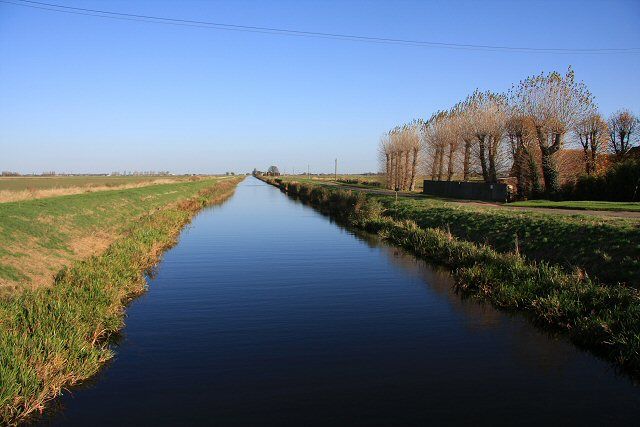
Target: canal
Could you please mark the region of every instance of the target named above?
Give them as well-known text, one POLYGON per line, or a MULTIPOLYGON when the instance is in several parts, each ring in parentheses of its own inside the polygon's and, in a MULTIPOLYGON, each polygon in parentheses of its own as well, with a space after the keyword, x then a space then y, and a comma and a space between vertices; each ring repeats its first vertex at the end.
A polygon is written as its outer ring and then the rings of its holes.
POLYGON ((472 300, 464 300, 452 292, 449 275, 371 236, 344 229, 323 215, 254 178, 246 178, 225 204, 204 209, 182 234, 179 244, 167 253, 149 281, 149 292, 132 302, 127 310, 126 327, 113 345, 116 357, 93 379, 64 393, 41 423, 49 425, 433 425, 450 424, 508 425, 633 423, 640 414, 640 390, 627 378, 616 373, 612 366, 556 337, 532 327, 523 317, 505 314, 472 300))

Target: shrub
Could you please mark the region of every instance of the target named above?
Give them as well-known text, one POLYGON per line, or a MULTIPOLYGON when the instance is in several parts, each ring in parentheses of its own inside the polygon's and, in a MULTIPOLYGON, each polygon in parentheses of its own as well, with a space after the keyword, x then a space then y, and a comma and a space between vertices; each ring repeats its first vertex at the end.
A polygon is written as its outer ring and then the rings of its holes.
POLYGON ((640 159, 630 159, 615 164, 602 175, 582 175, 573 183, 564 184, 562 192, 562 197, 567 200, 594 200, 617 201, 631 202, 640 200, 640 159))

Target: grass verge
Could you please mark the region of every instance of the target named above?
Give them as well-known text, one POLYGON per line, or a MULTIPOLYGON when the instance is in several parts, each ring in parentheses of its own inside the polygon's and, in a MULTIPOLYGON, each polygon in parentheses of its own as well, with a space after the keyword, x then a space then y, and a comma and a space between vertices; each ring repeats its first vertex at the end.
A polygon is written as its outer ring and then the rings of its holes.
POLYGON ((95 374, 103 363, 113 356, 108 341, 109 337, 123 326, 124 306, 131 298, 146 290, 145 272, 157 263, 162 252, 174 244, 181 229, 204 206, 224 200, 232 194, 239 180, 233 179, 210 184, 194 197, 182 200, 143 216, 130 226, 126 236, 116 241, 101 255, 91 257, 59 272, 53 286, 26 290, 18 294, 0 299, 0 421, 5 424, 14 424, 35 412, 42 411, 46 402, 59 394, 62 388, 74 384, 95 374))
POLYGON ((640 378, 640 295, 637 290, 624 285, 604 286, 586 276, 579 270, 569 272, 558 266, 530 260, 518 253, 501 253, 487 245, 467 241, 457 238, 450 232, 439 228, 421 227, 413 221, 397 219, 387 215, 385 207, 379 199, 357 192, 330 189, 320 186, 267 179, 268 182, 351 225, 380 235, 388 241, 403 247, 421 257, 451 268, 456 280, 456 289, 466 295, 474 295, 489 301, 500 309, 526 312, 537 324, 565 332, 573 342, 613 362, 636 378, 640 378))
MULTIPOLYGON (((391 195, 372 194, 368 196, 377 200, 385 207, 385 214, 399 221, 406 220, 415 221, 421 228, 437 228, 449 231, 455 238, 489 246, 502 254, 516 251, 528 259, 557 265, 570 272, 578 268, 593 279, 609 285, 623 284, 638 288, 640 284, 640 220, 632 218, 616 218, 612 217, 574 214, 570 215, 554 214, 532 210, 516 210, 465 204, 438 199, 401 197, 397 200, 391 195)), ((305 184, 316 185, 309 181, 301 181, 305 184)), ((290 182, 286 177, 281 182, 290 182)))
POLYGON ((584 210, 609 211, 621 211, 640 212, 640 202, 619 202, 597 201, 559 201, 559 202, 547 200, 529 200, 519 202, 509 203, 508 206, 563 209, 584 210))

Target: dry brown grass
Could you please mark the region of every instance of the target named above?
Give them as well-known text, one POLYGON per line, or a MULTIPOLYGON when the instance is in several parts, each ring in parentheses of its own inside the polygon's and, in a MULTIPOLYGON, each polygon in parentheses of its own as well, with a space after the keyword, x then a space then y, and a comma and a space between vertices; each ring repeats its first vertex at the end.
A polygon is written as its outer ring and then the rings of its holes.
POLYGON ((61 187, 39 189, 13 190, 0 190, 0 203, 12 202, 52 197, 102 191, 127 189, 145 187, 150 185, 165 184, 181 181, 181 178, 160 178, 154 180, 125 184, 117 186, 109 186, 105 185, 93 186, 83 186, 61 187))
MULTIPOLYGON (((207 185, 220 189, 235 186, 236 180, 195 180, 191 179, 165 185, 137 184, 124 187, 127 191, 101 193, 105 196, 96 199, 97 195, 94 191, 62 199, 52 196, 44 206, 27 200, 22 203, 0 205, 4 207, 3 213, 8 218, 7 222, 0 221, 0 232, 5 234, 0 251, 0 267, 15 274, 0 274, 0 296, 21 290, 47 287, 53 283, 56 275, 62 268, 93 256, 102 254, 114 241, 123 237, 128 233, 128 225, 153 212, 178 206, 183 209, 192 208, 200 201, 192 200, 196 188, 203 188, 207 185), (185 206, 185 197, 191 206, 185 206)), ((158 184, 167 182, 158 180, 158 184)))
MULTIPOLYGON (((78 234, 71 238, 68 245, 70 252, 61 250, 55 251, 38 245, 36 241, 21 241, 12 246, 12 250, 21 254, 21 258, 5 260, 5 263, 19 270, 23 274, 29 278, 28 282, 23 283, 24 287, 35 288, 50 285, 53 281, 56 273, 66 266, 76 261, 100 254, 114 241, 122 235, 115 230, 96 230, 88 235, 78 234)), ((0 278, 0 294, 10 290, 16 282, 0 278)))

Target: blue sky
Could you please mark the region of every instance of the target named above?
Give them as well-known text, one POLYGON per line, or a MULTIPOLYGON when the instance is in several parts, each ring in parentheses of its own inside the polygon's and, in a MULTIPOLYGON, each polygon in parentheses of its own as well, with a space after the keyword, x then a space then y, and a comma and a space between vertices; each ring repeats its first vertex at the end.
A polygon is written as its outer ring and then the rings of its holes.
MULTIPOLYGON (((332 171, 335 156, 343 173, 377 170, 376 151, 379 136, 390 127, 450 106, 477 88, 502 92, 527 75, 574 66, 577 78, 585 81, 606 116, 622 106, 640 112, 640 54, 595 55, 522 53, 442 49, 260 34, 116 20, 51 12, 0 3, 0 169, 26 173, 50 170, 73 172, 109 172, 115 170, 164 170, 206 173, 263 169, 274 163, 284 170, 332 171)), ((53 3, 121 12, 237 24, 444 42, 556 48, 611 48, 640 47, 640 1, 487 1, 469 2, 447 1, 392 2, 318 1, 145 1, 49 0, 53 3)))

